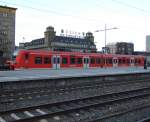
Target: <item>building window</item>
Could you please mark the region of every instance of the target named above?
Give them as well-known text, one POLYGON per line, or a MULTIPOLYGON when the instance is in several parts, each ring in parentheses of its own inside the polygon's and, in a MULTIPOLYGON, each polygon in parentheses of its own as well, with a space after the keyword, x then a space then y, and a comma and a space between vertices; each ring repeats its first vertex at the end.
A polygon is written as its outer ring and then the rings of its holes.
POLYGON ((7 17, 8 15, 8 13, 3 13, 3 17, 7 17))
POLYGON ((35 64, 42 64, 42 57, 35 57, 35 64))
POLYGON ((62 64, 68 64, 68 62, 67 58, 62 58, 62 64))
POLYGON ((44 64, 50 64, 51 62, 51 58, 49 57, 44 57, 44 64))

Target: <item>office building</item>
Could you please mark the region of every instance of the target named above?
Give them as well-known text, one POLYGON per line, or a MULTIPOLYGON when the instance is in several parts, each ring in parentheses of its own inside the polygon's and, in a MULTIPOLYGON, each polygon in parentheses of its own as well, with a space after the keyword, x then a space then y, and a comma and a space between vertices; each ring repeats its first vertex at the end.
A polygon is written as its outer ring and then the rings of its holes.
POLYGON ((112 54, 125 54, 129 55, 133 54, 134 50, 134 44, 133 43, 123 42, 118 42, 114 43, 110 43, 105 46, 109 48, 109 52, 112 54))
POLYGON ((10 59, 15 48, 15 20, 16 12, 16 8, 9 7, 5 6, 0 6, 0 55, 7 59, 10 59))
POLYGON ((150 35, 147 35, 146 38, 146 52, 150 52, 150 35))

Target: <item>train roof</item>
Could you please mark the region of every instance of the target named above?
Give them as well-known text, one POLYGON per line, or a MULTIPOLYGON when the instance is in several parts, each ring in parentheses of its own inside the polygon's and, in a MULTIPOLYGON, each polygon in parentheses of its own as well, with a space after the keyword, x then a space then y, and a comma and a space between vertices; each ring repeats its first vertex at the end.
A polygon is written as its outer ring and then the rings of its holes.
POLYGON ((108 57, 146 57, 142 55, 129 55, 115 54, 109 54, 95 53, 90 53, 76 52, 69 52, 59 51, 55 51, 41 50, 19 50, 19 53, 34 53, 38 54, 36 53, 41 54, 45 54, 49 53, 58 54, 58 52, 61 56, 62 54, 71 55, 77 55, 75 54, 80 55, 96 56, 99 56, 100 55, 108 57))

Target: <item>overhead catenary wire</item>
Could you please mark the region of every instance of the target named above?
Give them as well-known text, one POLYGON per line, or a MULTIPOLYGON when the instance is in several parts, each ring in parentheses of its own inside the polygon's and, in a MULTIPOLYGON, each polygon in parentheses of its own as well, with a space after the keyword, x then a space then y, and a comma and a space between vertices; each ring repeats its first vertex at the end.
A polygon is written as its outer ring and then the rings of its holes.
POLYGON ((20 4, 12 3, 0 1, 1 3, 8 4, 12 5, 26 8, 31 9, 38 11, 44 12, 51 13, 63 16, 68 16, 68 15, 63 13, 51 10, 41 9, 37 8, 24 5, 20 4))
MULTIPOLYGON (((62 11, 60 12, 55 10, 45 9, 44 7, 44 9, 36 7, 32 7, 28 5, 24 5, 20 4, 16 3, 18 4, 15 3, 3 1, 0 1, 0 3, 11 5, 15 6, 16 7, 21 7, 29 9, 34 9, 32 10, 38 11, 49 14, 50 15, 52 14, 60 16, 64 16, 76 19, 84 20, 96 23, 111 24, 109 25, 113 24, 111 22, 107 22, 103 20, 99 19, 95 19, 82 16, 71 15, 71 12, 70 14, 62 12, 62 11)), ((135 8, 138 10, 142 11, 143 12, 147 11, 143 9, 139 9, 138 7, 133 7, 133 6, 123 2, 121 2, 118 0, 111 0, 113 1, 126 6, 128 7, 135 8)), ((130 28, 135 28, 133 27, 132 27, 130 28)), ((29 1, 31 0, 27 0, 29 1)), ((150 15, 150 12, 149 13, 150 15)))
MULTIPOLYGON (((75 15, 71 15, 71 12, 70 14, 62 12, 56 11, 57 10, 43 9, 35 7, 33 7, 25 5, 7 2, 6 1, 4 2, 5 1, 0 1, 0 3, 9 4, 15 6, 23 7, 26 8, 31 9, 45 13, 59 15, 60 16, 64 16, 73 18, 78 19, 89 21, 98 22, 107 23, 108 25, 108 22, 104 22, 104 20, 97 19, 93 19, 85 17, 81 16, 83 17, 75 15)), ((122 2, 118 0, 110 0, 112 1, 128 7, 135 9, 142 12, 150 14, 150 11, 144 10, 146 9, 139 8, 137 7, 124 2, 122 2)), ((111 24, 110 21, 109 24, 111 24)))
POLYGON ((130 4, 117 0, 111 0, 114 2, 127 7, 137 10, 144 13, 150 14, 150 11, 146 10, 142 8, 140 8, 130 4))
POLYGON ((97 22, 101 22, 106 23, 102 20, 101 20, 97 19, 99 20, 84 17, 73 15, 65 13, 52 10, 47 9, 43 9, 34 7, 32 7, 25 5, 13 3, 6 2, 0 1, 0 3, 2 3, 12 5, 21 7, 31 9, 45 13, 59 15, 60 16, 64 16, 73 18, 78 19, 89 21, 97 22))
MULTIPOLYGON (((103 20, 102 16, 95 17, 93 18, 89 16, 87 17, 88 16, 84 16, 74 15, 76 14, 70 11, 67 12, 61 11, 54 9, 50 8, 46 8, 46 7, 45 5, 43 9, 42 6, 38 6, 39 4, 39 2, 35 3, 34 6, 31 6, 31 4, 25 4, 17 2, 12 1, 6 2, 6 0, 2 1, 0 0, 0 4, 1 3, 12 6, 13 7, 18 7, 18 12, 18 14, 20 10, 19 9, 21 8, 25 8, 30 9, 28 14, 33 14, 31 13, 33 12, 30 13, 31 10, 35 10, 36 11, 32 11, 37 13, 36 14, 40 15, 42 13, 44 13, 48 15, 46 16, 52 15, 52 14, 60 16, 61 19, 61 15, 63 17, 68 17, 66 21, 70 20, 70 18, 82 20, 84 20, 81 22, 85 23, 85 22, 89 24, 91 26, 93 24, 95 29, 91 29, 94 30, 103 28, 103 25, 106 24, 110 26, 111 25, 113 24, 113 27, 114 25, 112 22, 112 20, 103 20), (92 21, 92 24, 91 23, 92 21)), ((130 28, 130 30, 140 30, 142 29, 138 26, 134 26, 134 24, 130 24, 127 26, 126 27, 125 22, 124 22, 119 25, 118 24, 120 23, 116 23, 115 26, 119 27, 122 32, 122 28, 130 28), (123 27, 120 27, 121 26, 123 27)), ((134 10, 135 8, 129 5, 129 6, 125 4, 120 3, 119 5, 121 5, 133 8, 134 10)), ((101 11, 101 9, 100 5, 97 4, 97 5, 94 3, 96 7, 99 7, 99 9, 97 10, 101 11)), ((136 10, 140 10, 139 11, 147 13, 145 9, 144 12, 142 8, 142 10, 137 9, 138 7, 137 8, 136 6, 136 10)), ((120 1, 118 0, 111 0, 114 1, 120 1)), ((104 8, 105 10, 105 6, 101 6, 104 8)), ((32 1, 32 0, 28 0, 29 1, 33 2, 32 1)), ((116 4, 117 4, 117 2, 113 2, 116 4)), ((22 0, 20 0, 22 1, 24 1, 22 0)), ((24 0, 25 2, 26 0, 24 0)), ((24 10, 23 12, 25 12, 24 10)), ((110 10, 109 12, 111 12, 110 10)), ((148 13, 149 15, 149 12, 148 13)))

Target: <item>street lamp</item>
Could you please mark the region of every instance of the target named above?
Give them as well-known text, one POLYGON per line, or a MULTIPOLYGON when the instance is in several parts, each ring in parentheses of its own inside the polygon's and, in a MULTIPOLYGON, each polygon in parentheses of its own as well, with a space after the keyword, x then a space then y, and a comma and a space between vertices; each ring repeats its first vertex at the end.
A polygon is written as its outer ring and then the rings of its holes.
POLYGON ((104 53, 106 53, 106 32, 107 30, 118 29, 117 27, 109 28, 108 29, 105 23, 105 28, 101 30, 97 30, 94 32, 98 32, 103 31, 105 32, 105 48, 104 53))

